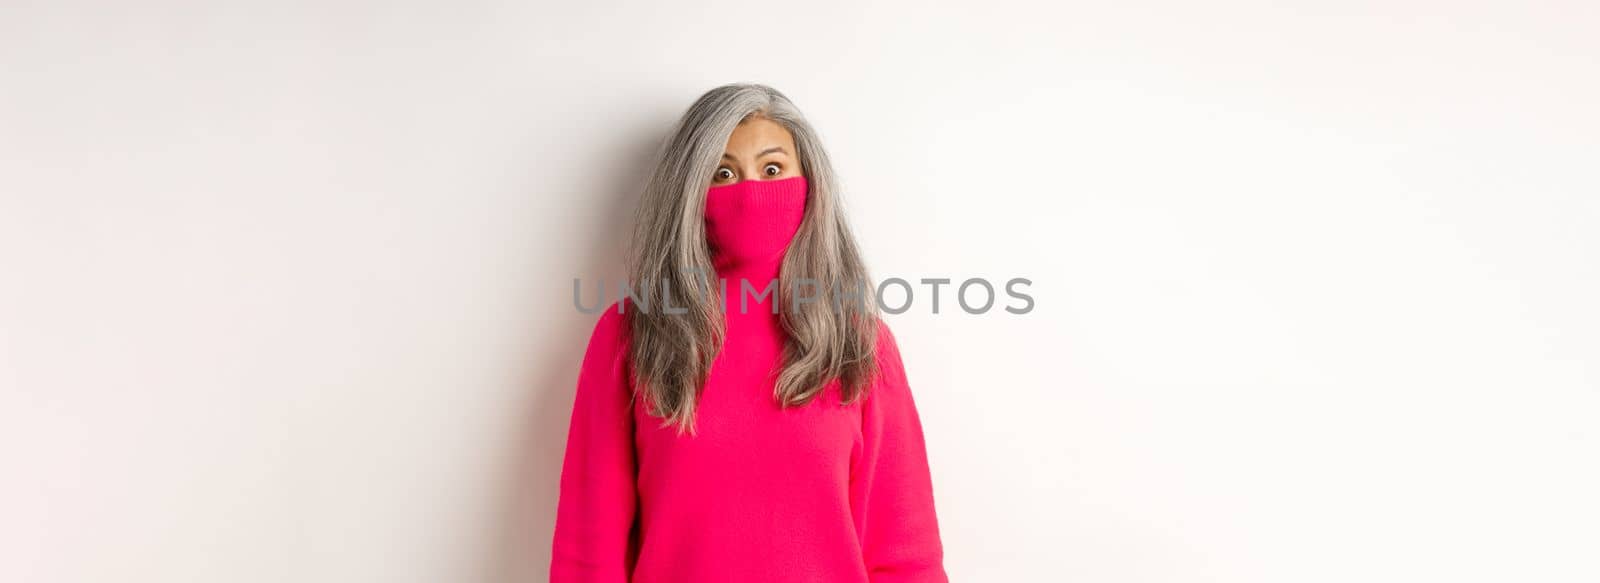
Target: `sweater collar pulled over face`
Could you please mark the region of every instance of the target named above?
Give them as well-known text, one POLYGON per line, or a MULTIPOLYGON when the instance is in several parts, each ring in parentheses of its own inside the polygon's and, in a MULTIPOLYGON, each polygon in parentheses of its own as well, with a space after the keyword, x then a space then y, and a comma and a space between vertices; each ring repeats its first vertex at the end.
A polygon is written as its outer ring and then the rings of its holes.
POLYGON ((736 293, 744 280, 759 291, 777 278, 788 246, 801 225, 809 186, 804 175, 772 180, 748 179, 736 183, 710 187, 707 192, 704 212, 706 238, 718 277, 725 279, 728 290, 736 293))

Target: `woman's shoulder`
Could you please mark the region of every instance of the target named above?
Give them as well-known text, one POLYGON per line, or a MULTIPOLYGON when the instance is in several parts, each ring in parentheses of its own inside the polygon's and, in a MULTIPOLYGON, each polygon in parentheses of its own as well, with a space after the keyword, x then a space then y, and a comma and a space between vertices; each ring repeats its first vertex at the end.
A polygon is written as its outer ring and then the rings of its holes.
POLYGON ((898 343, 887 321, 879 316, 876 320, 877 336, 875 346, 875 351, 878 355, 881 363, 887 358, 898 361, 900 356, 898 343))
POLYGON ((900 389, 906 384, 907 377, 902 357, 900 346, 889 324, 880 317, 876 322, 877 336, 873 349, 876 366, 874 371, 875 385, 887 385, 891 390, 900 389))
POLYGON ((614 345, 620 345, 625 339, 628 326, 625 314, 626 305, 622 301, 613 302, 600 311, 595 320, 592 330, 590 340, 591 345, 601 344, 614 345))

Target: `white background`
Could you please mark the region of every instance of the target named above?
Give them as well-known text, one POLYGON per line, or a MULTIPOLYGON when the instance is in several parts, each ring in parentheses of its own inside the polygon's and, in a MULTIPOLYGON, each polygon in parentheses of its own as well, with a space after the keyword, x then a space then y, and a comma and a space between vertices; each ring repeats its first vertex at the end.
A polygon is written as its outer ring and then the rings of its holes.
POLYGON ((961 582, 1600 581, 1600 235, 1600 39, 1594 2, 1005 2, 667 3, 278 2, 6 3, 0 12, 0 581, 14 582, 507 582, 544 580, 566 424, 582 350, 594 318, 572 309, 571 278, 617 277, 624 229, 655 144, 699 93, 733 80, 769 83, 791 96, 823 133, 875 276, 1032 278, 1033 313, 964 315, 948 299, 893 318, 925 425, 950 575, 961 582))

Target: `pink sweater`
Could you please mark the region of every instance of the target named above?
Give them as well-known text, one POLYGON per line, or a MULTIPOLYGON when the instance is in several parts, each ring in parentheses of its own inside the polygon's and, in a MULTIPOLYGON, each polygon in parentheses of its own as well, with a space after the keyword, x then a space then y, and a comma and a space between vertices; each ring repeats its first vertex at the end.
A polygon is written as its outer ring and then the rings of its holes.
MULTIPOLYGON (((551 583, 800 583, 924 583, 947 582, 923 433, 897 347, 886 325, 881 327, 877 354, 882 373, 864 400, 842 407, 837 383, 805 407, 784 410, 773 399, 773 371, 779 362, 784 336, 766 301, 751 300, 748 313, 739 313, 737 282, 743 276, 759 289, 777 274, 782 255, 752 259, 714 250, 718 273, 729 281, 725 347, 714 361, 697 410, 697 435, 680 436, 649 415, 643 399, 634 399, 627 380, 626 322, 615 303, 601 315, 591 336, 578 381, 561 476, 550 572, 551 583)), ((747 180, 734 190, 758 204, 773 203, 766 181, 747 180)))

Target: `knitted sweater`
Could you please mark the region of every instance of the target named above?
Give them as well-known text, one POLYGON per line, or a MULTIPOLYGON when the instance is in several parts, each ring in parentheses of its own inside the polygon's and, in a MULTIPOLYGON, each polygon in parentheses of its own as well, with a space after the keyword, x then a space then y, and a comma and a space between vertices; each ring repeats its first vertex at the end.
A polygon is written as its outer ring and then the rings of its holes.
MULTIPOLYGON (((774 400, 773 389, 785 336, 770 306, 777 293, 761 301, 751 295, 747 312, 741 313, 737 282, 746 278, 758 290, 777 276, 782 255, 749 257, 720 246, 713 236, 713 257, 719 275, 728 281, 725 342, 704 383, 697 412, 697 435, 681 435, 649 414, 644 398, 634 396, 628 377, 626 318, 613 303, 596 322, 580 371, 565 450, 550 566, 551 583, 936 583, 947 582, 922 429, 894 337, 880 322, 877 352, 881 372, 864 399, 844 407, 837 381, 806 406, 784 409, 774 400)), ((744 204, 777 205, 764 181, 747 180, 737 190, 744 204)), ((770 206, 740 210, 747 214, 774 211, 770 206)))

